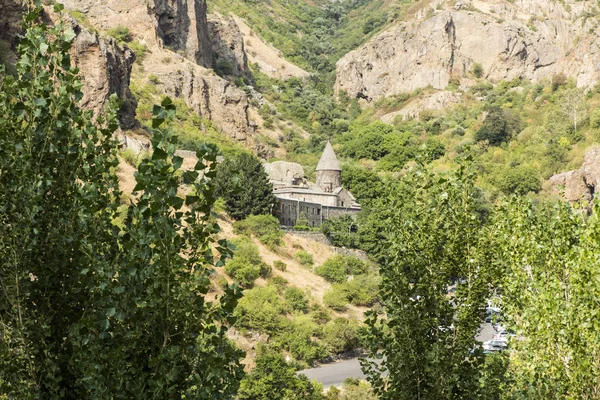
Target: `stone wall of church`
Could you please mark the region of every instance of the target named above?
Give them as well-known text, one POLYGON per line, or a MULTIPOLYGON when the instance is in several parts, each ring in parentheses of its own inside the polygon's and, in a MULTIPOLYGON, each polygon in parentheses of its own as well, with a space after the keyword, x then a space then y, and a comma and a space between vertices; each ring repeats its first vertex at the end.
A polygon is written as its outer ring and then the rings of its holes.
POLYGON ((278 204, 275 209, 274 213, 279 220, 281 225, 286 226, 294 226, 300 214, 304 212, 309 222, 308 227, 319 227, 324 220, 346 214, 356 215, 361 210, 344 207, 339 207, 322 205, 317 203, 303 201, 292 199, 288 199, 278 198, 278 204))

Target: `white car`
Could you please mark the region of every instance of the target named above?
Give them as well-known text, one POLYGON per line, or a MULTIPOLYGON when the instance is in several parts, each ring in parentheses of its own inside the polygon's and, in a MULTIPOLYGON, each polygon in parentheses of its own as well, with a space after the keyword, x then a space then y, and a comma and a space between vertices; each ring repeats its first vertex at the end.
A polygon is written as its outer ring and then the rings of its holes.
POLYGON ((507 348, 507 344, 506 340, 498 339, 493 339, 485 342, 484 342, 482 346, 484 350, 484 352, 498 352, 506 349, 507 348))

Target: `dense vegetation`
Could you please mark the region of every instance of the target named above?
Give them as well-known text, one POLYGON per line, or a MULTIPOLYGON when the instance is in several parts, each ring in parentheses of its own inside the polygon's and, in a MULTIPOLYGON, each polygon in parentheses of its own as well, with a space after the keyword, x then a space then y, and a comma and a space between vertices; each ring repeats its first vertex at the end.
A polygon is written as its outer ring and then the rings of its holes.
MULTIPOLYGON (((77 102, 83 94, 67 53, 76 33, 60 23, 48 29, 42 23, 31 27, 20 42, 16 77, 6 75, 0 66, 0 155, 0 230, 0 315, 2 339, 0 343, 0 393, 11 398, 149 398, 158 397, 229 398, 236 393, 242 374, 241 353, 225 336, 239 293, 234 287, 227 287, 217 303, 204 302, 214 265, 221 265, 230 252, 225 241, 216 243, 217 226, 211 220, 211 209, 215 200, 213 184, 205 179, 195 180, 202 171, 206 179, 215 177, 216 148, 206 146, 196 154, 207 164, 187 173, 197 195, 179 197, 177 172, 183 160, 174 155, 177 142, 172 133, 159 127, 176 113, 169 99, 154 108, 152 131, 153 153, 142 160, 137 171, 136 202, 128 204, 124 221, 116 226, 121 196, 114 171, 117 165, 116 144, 112 136, 117 126, 114 100, 105 117, 93 122, 92 114, 78 109, 77 102)), ((38 21, 39 9, 28 14, 27 21, 38 21)))
MULTIPOLYGON (((274 80, 254 70, 255 85, 269 101, 259 112, 280 132, 290 159, 314 165, 326 138, 332 139, 344 162, 343 181, 364 207, 357 220, 347 216, 327 221, 322 230, 338 245, 365 249, 372 261, 336 255, 321 264, 302 246, 287 248, 272 209, 274 200, 261 163, 179 102, 163 101, 155 86, 157 76, 132 88, 139 100, 140 134, 151 136, 153 148, 150 154, 121 153, 137 170, 134 203, 121 194, 116 181, 115 104, 98 120, 78 109, 79 84, 66 54, 75 33, 61 26, 31 28, 20 45, 20 60, 8 76, 0 69, 0 322, 0 398, 140 398, 349 399, 530 398, 596 398, 600 390, 598 303, 599 205, 590 216, 584 209, 539 198, 505 198, 543 193, 542 181, 562 169, 579 166, 584 149, 597 140, 600 127, 597 91, 582 92, 563 76, 537 84, 516 80, 492 85, 484 81, 465 92, 457 106, 382 123, 378 118, 432 92, 428 88, 363 106, 343 92, 334 97, 331 88, 334 61, 396 16, 409 3, 353 2, 318 4, 276 1, 266 2, 214 2, 211 6, 244 15, 259 34, 282 49, 286 56, 313 73, 309 79, 274 80), (342 394, 335 388, 323 395, 320 387, 294 371, 362 346, 383 363, 363 362, 370 385, 347 381, 342 394), (515 334, 509 355, 484 355, 475 339, 488 299, 502 305, 502 322, 515 334), (321 299, 282 278, 289 267, 314 272, 331 284, 321 299), (245 376, 239 361, 243 354, 225 336, 230 325, 246 339, 259 336, 254 369, 245 376), (217 216, 212 212, 217 194, 233 219, 234 242, 217 241, 217 216), (183 172, 175 148, 196 149, 200 161, 193 171, 183 172), (227 156, 217 167, 217 149, 202 142, 220 143, 227 156), (365 326, 351 315, 371 307, 365 326), (246 289, 243 295, 227 282, 233 280, 246 289), (193 189, 182 197, 181 182, 193 189), (280 257, 267 263, 263 253, 280 257), (306 138, 294 125, 310 133, 306 138)), ((122 43, 136 44, 126 27, 108 32, 122 43)), ((447 90, 458 91, 457 81, 447 90)))

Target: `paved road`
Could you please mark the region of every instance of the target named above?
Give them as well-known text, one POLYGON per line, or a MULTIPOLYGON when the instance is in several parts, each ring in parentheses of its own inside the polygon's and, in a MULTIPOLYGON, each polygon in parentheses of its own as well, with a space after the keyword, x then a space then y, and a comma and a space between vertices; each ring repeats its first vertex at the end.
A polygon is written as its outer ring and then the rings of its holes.
MULTIPOLYGON (((316 380, 322 384, 325 389, 331 386, 341 386, 343 382, 346 378, 355 378, 362 379, 366 376, 362 373, 358 359, 351 359, 349 360, 339 361, 335 363, 324 365, 320 367, 299 371, 299 373, 304 374, 311 380, 316 380)), ((482 330, 476 339, 482 342, 492 339, 495 332, 491 323, 486 323, 482 326, 482 330)))

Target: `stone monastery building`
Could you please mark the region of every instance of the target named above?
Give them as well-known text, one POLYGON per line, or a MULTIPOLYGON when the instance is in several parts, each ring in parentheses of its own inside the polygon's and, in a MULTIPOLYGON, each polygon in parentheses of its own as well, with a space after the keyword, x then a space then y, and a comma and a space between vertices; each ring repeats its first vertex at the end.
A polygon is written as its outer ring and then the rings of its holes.
POLYGON ((274 194, 278 201, 273 213, 279 218, 281 226, 294 226, 301 213, 304 213, 307 218, 309 227, 319 227, 324 220, 332 217, 345 214, 356 214, 361 208, 352 194, 346 189, 341 186, 341 168, 330 142, 328 142, 316 168, 316 184, 307 181, 301 164, 279 161, 264 165, 266 171, 273 186, 274 194))

